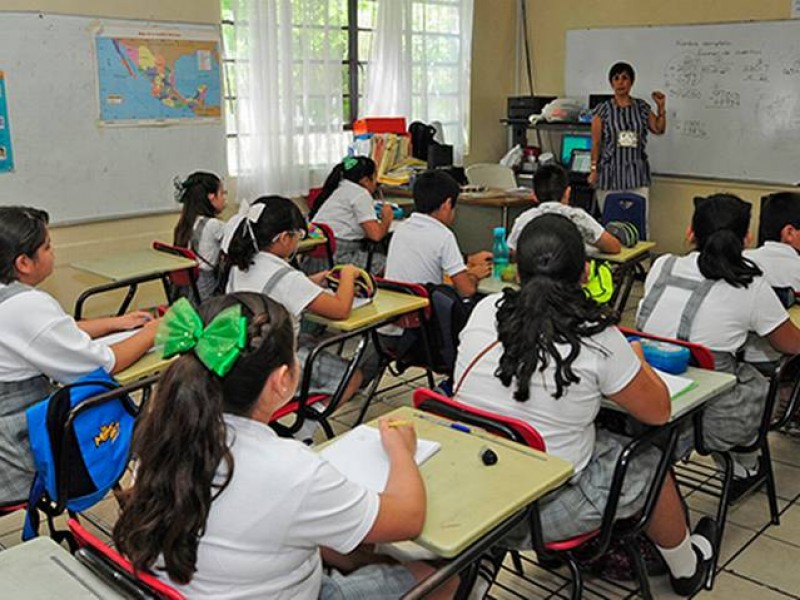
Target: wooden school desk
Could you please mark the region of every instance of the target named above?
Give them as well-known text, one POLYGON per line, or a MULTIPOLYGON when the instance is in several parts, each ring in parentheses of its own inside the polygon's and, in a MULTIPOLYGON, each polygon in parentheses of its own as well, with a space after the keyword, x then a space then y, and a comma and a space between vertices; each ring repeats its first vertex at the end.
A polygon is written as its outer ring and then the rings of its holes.
POLYGON ((163 358, 162 353, 158 350, 154 350, 143 355, 140 359, 130 366, 114 375, 114 377, 121 385, 125 386, 150 376, 159 374, 165 370, 176 357, 172 357, 168 359, 163 358))
MULTIPOLYGON (((435 586, 474 561, 527 514, 526 508, 534 501, 567 481, 574 472, 569 462, 495 436, 474 428, 469 433, 450 428, 452 421, 409 407, 402 407, 386 415, 390 418, 413 421, 418 437, 439 442, 442 446, 420 469, 425 484, 427 499, 426 517, 422 533, 414 542, 444 558, 456 559, 412 590, 406 598, 421 597, 435 586), (490 466, 483 465, 479 455, 487 447, 498 455, 497 464, 490 466)), ((377 419, 369 424, 377 426, 377 419)))
POLYGON ((121 254, 111 255, 74 263, 72 267, 98 276, 111 282, 93 286, 81 293, 75 304, 74 315, 76 319, 82 318, 84 304, 89 297, 117 289, 128 288, 128 291, 116 314, 121 315, 126 312, 137 290, 139 284, 160 279, 164 287, 165 295, 169 301, 169 283, 166 276, 172 272, 197 267, 197 261, 149 249, 144 249, 121 254))
MULTIPOLYGON (((343 380, 338 387, 327 406, 322 412, 313 414, 313 418, 320 422, 328 438, 332 438, 334 434, 327 420, 330 415, 337 409, 345 389, 350 380, 358 362, 365 351, 369 342, 370 336, 375 335, 378 329, 401 316, 416 312, 424 319, 424 311, 429 305, 429 299, 383 289, 379 289, 370 303, 352 310, 350 316, 343 320, 332 320, 309 313, 304 314, 305 319, 323 325, 341 333, 335 336, 321 340, 309 354, 303 367, 303 375, 298 395, 305 401, 309 396, 311 367, 316 357, 322 349, 343 343, 352 338, 360 338, 356 351, 349 363, 348 369, 343 380)), ((365 401, 369 403, 375 392, 373 385, 365 401)), ((426 338, 423 344, 430 357, 430 348, 426 338)), ((433 388, 432 376, 429 372, 429 385, 433 388)))
POLYGON ((55 598, 62 600, 90 600, 123 599, 127 597, 110 587, 49 537, 40 537, 0 552, 0 586, 4 598, 48 599, 55 598))

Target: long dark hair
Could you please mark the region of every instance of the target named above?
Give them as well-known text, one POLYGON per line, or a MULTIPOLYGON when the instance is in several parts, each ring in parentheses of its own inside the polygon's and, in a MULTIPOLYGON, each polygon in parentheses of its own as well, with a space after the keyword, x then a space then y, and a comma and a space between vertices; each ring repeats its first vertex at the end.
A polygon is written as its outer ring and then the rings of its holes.
POLYGON ((244 271, 249 269, 257 252, 266 248, 270 245, 277 235, 289 231, 307 231, 307 223, 302 213, 294 202, 287 198, 279 196, 265 196, 254 200, 253 205, 264 204, 264 208, 256 223, 251 223, 246 216, 238 226, 231 240, 228 251, 228 256, 232 264, 244 271))
POLYGON ((696 246, 699 251, 698 266, 701 273, 706 279, 717 280, 722 279, 734 287, 746 287, 762 272, 754 263, 743 256, 744 240, 748 232, 752 205, 731 194, 715 194, 705 198, 697 196, 694 200, 695 209, 692 219, 692 225, 696 246))
POLYGON ((212 205, 208 196, 218 193, 222 184, 220 178, 212 173, 199 171, 191 174, 185 181, 175 183, 177 200, 183 205, 181 216, 174 230, 173 243, 177 246, 188 247, 197 217, 201 216, 214 217, 218 213, 212 205))
POLYGON ((225 412, 245 416, 250 414, 270 374, 277 368, 294 363, 294 338, 290 317, 282 306, 260 294, 244 292, 209 299, 199 308, 203 323, 207 324, 222 310, 238 303, 247 321, 247 347, 225 378, 219 378, 205 367, 191 351, 172 363, 160 380, 156 393, 144 410, 135 430, 132 450, 138 461, 135 482, 132 487, 120 494, 122 511, 113 531, 114 542, 138 570, 150 569, 162 554, 166 571, 174 582, 186 585, 195 573, 199 538, 203 535, 212 502, 230 482, 234 467, 223 416, 225 412), (217 476, 218 471, 225 474, 222 482, 217 476))
POLYGON ((49 221, 49 216, 47 212, 35 208, 20 206, 6 206, 0 208, 0 283, 7 284, 17 280, 16 259, 23 254, 33 259, 39 247, 47 240, 47 225, 49 221))
POLYGON ((363 177, 372 177, 376 171, 376 164, 371 158, 363 156, 357 156, 355 157, 347 157, 340 163, 335 166, 324 182, 322 190, 317 198, 313 208, 309 211, 309 220, 312 220, 320 210, 322 206, 338 187, 342 180, 346 180, 356 183, 360 182, 363 177))
POLYGON ((531 376, 538 371, 543 371, 552 363, 555 367, 555 398, 560 398, 570 384, 579 382, 579 378, 572 369, 572 364, 579 354, 583 338, 595 335, 614 323, 614 319, 609 309, 588 298, 581 286, 586 260, 584 245, 578 229, 569 219, 560 215, 546 214, 531 221, 523 230, 518 242, 516 255, 521 285, 519 292, 507 288, 498 304, 497 319, 498 338, 504 350, 495 374, 506 388, 516 379, 514 399, 521 402, 528 401, 531 376), (565 357, 555 347, 563 343, 570 348, 565 357))

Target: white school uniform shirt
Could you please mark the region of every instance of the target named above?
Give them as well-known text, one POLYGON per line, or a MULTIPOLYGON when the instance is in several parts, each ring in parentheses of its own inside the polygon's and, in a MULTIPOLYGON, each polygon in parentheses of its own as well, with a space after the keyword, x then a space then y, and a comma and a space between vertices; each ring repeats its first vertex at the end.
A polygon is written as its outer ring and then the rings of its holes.
MULTIPOLYGON (((789 318, 787 313, 765 278, 757 276, 747 288, 734 287, 723 280, 716 281, 700 306, 692 327, 689 341, 701 344, 714 351, 736 353, 745 343, 748 332, 754 332, 760 336, 766 336, 789 318)), ((689 290, 668 286, 643 328, 645 332, 674 339, 677 335, 680 318, 690 294, 689 290)), ((676 260, 673 269, 673 275, 700 281, 704 279, 698 267, 699 252, 693 252, 676 260)), ((646 298, 658 276, 668 255, 664 255, 655 261, 645 281, 644 294, 646 298)))
MULTIPOLYGON (((202 259, 198 261, 199 268, 204 271, 213 271, 219 262, 220 247, 225 231, 225 224, 222 220, 210 217, 203 217, 205 220, 205 225, 202 231, 196 250, 197 253, 202 259)), ((196 230, 200 223, 201 219, 197 218, 193 229, 196 230)))
POLYGON ((577 226, 586 245, 591 246, 595 245, 605 230, 596 220, 583 209, 558 202, 546 202, 529 209, 519 215, 516 219, 507 240, 507 244, 511 250, 516 251, 517 242, 525 226, 534 219, 545 214, 557 214, 568 218, 577 226))
POLYGON ((351 552, 362 542, 373 526, 379 511, 379 495, 349 481, 316 453, 295 440, 279 438, 269 426, 247 418, 224 414, 234 465, 233 475, 229 484, 211 504, 204 533, 199 542, 196 566, 197 570, 188 586, 175 586, 189 598, 229 599, 318 600, 323 569, 318 547, 325 546, 344 554, 351 552))
POLYGON ((467 269, 454 234, 447 226, 428 214, 415 212, 394 231, 390 244, 387 257, 385 274, 387 279, 418 284, 441 284, 445 273, 451 277, 467 269))
MULTIPOLYGON (((764 277, 771 287, 776 287, 790 288, 796 291, 800 291, 800 254, 790 245, 774 241, 767 241, 760 248, 744 250, 744 256, 754 262, 763 271, 764 277)), ((777 361, 781 355, 778 351, 774 350, 767 340, 751 334, 745 347, 745 360, 749 362, 770 362, 777 361)))
POLYGON ((313 220, 317 222, 325 223, 331 227, 337 239, 356 241, 364 239, 365 235, 361 224, 370 221, 377 221, 373 198, 367 190, 359 184, 343 179, 337 188, 324 203, 313 220))
POLYGON ((109 346, 93 340, 88 334, 79 329, 74 319, 66 314, 58 302, 46 292, 32 288, 22 292, 0 303, 0 381, 7 382, 27 380, 43 374, 61 383, 69 383, 101 366, 110 372, 115 364, 115 357, 109 346))
POLYGON ((284 306, 291 315, 296 336, 299 332, 301 315, 306 308, 320 293, 324 293, 324 289, 312 281, 303 273, 292 267, 283 259, 271 253, 262 251, 256 254, 254 262, 246 272, 234 266, 231 270, 227 286, 227 293, 246 291, 262 293, 265 285, 277 270, 289 267, 292 271, 280 278, 267 295, 273 300, 284 306))
MULTIPOLYGON (((619 392, 629 384, 640 370, 641 364, 623 335, 614 327, 610 327, 598 334, 584 340, 579 354, 571 366, 580 381, 565 388, 562 398, 556 399, 552 396, 556 389, 552 364, 542 373, 536 372, 531 379, 529 399, 524 403, 513 399, 516 382, 506 389, 494 374, 503 351, 502 345, 498 344, 483 356, 463 378, 468 366, 478 354, 497 339, 496 304, 503 294, 492 294, 477 304, 460 336, 460 342, 455 370, 455 384, 460 386, 456 399, 479 408, 527 421, 541 434, 545 442, 547 452, 571 462, 577 474, 587 466, 591 458, 595 442, 594 420, 599 411, 602 398, 619 392)), ((565 357, 569 350, 568 345, 557 345, 559 352, 565 357)))

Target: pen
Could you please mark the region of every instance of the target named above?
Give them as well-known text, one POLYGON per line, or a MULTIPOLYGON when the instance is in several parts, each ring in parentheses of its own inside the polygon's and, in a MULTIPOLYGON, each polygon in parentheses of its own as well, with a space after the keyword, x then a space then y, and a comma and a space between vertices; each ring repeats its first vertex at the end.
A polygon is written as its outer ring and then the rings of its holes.
POLYGON ((395 420, 397 421, 392 421, 388 423, 388 427, 393 428, 401 427, 406 426, 413 426, 413 422, 406 420, 395 420))
POLYGON ((450 423, 450 428, 466 433, 470 433, 471 431, 469 427, 465 425, 458 423, 450 423))

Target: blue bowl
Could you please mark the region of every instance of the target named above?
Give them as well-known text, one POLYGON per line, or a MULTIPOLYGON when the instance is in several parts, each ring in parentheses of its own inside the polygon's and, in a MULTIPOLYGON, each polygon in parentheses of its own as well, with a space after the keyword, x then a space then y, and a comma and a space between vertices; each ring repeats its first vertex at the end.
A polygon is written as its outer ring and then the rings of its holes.
POLYGON ((690 351, 686 347, 666 342, 645 339, 641 339, 642 348, 644 352, 645 360, 653 367, 672 374, 680 374, 686 371, 690 357, 690 351))

